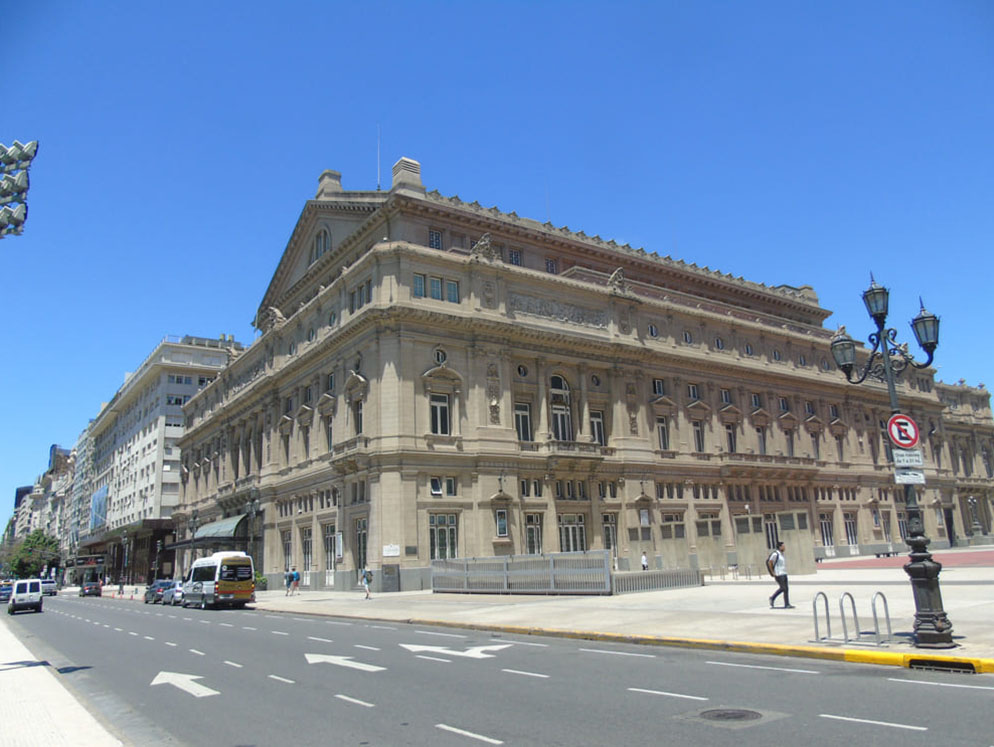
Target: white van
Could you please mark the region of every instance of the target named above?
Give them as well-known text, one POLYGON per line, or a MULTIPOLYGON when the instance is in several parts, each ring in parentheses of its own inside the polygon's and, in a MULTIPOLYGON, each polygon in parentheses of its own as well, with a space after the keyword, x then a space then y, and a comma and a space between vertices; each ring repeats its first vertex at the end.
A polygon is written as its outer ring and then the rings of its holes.
POLYGON ((215 553, 208 557, 195 560, 183 583, 183 607, 193 605, 205 609, 209 606, 220 606, 243 607, 249 602, 255 602, 255 576, 253 559, 244 552, 224 551, 215 553))
POLYGON ((32 579, 16 580, 13 584, 13 589, 8 604, 8 614, 12 615, 17 611, 23 609, 32 609, 37 612, 42 612, 42 587, 40 579, 32 579))

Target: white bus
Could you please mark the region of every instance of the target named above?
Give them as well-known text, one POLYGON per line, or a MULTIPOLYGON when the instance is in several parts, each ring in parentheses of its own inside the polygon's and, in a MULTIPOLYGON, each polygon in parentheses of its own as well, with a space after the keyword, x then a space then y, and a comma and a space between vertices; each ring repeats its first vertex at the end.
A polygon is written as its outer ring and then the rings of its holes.
POLYGON ((183 582, 183 606, 193 605, 205 609, 209 606, 219 606, 244 607, 246 603, 255 601, 255 577, 253 559, 243 552, 223 551, 195 560, 183 582))

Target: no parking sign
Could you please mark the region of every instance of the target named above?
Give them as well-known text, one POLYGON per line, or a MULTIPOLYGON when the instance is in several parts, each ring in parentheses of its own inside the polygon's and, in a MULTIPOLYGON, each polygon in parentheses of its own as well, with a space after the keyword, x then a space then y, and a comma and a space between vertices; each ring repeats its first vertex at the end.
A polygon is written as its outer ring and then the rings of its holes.
POLYGON ((906 449, 912 449, 919 443, 919 430, 915 421, 909 416, 899 413, 891 416, 887 424, 887 431, 891 440, 896 446, 906 449))

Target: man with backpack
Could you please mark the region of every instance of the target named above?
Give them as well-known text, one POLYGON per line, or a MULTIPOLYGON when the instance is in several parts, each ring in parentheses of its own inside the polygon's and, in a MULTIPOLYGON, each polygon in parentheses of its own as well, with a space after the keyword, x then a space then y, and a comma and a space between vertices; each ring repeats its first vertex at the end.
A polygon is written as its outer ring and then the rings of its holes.
POLYGON ((786 548, 782 541, 777 543, 777 547, 768 557, 766 563, 768 571, 775 579, 779 586, 778 590, 769 598, 770 607, 773 609, 776 598, 783 593, 784 605, 784 609, 792 609, 795 607, 789 603, 788 579, 784 554, 786 548))

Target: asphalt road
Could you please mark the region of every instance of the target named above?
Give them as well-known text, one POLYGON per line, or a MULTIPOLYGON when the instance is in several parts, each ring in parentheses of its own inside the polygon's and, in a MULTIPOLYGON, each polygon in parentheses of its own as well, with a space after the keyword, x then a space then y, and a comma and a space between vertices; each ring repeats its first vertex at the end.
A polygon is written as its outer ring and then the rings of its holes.
POLYGON ((994 702, 994 678, 783 658, 598 643, 578 640, 505 636, 399 624, 245 611, 183 609, 109 599, 59 596, 45 599, 45 613, 17 615, 12 624, 24 644, 62 673, 62 678, 124 741, 135 744, 242 745, 453 745, 498 744, 532 745, 677 744, 740 745, 803 742, 807 745, 870 744, 993 745, 989 708, 994 702))

